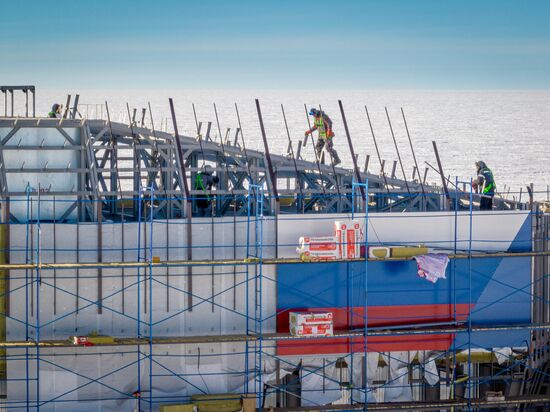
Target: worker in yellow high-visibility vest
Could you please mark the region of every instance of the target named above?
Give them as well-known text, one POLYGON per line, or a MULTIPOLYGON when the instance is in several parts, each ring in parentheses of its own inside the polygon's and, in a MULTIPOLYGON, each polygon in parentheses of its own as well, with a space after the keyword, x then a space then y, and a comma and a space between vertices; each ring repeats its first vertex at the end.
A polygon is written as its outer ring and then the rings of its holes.
POLYGON ((484 161, 478 161, 475 163, 477 174, 478 174, 477 178, 473 180, 473 188, 475 192, 481 194, 480 199, 480 210, 492 210, 493 204, 493 198, 496 192, 496 184, 491 169, 489 169, 484 161))
POLYGON ((305 132, 305 136, 312 134, 316 129, 318 132, 318 138, 315 149, 319 158, 323 149, 325 146, 327 151, 331 155, 334 166, 342 162, 333 146, 333 141, 334 133, 332 129, 332 120, 323 111, 313 108, 312 108, 308 114, 314 117, 314 123, 313 127, 305 132))

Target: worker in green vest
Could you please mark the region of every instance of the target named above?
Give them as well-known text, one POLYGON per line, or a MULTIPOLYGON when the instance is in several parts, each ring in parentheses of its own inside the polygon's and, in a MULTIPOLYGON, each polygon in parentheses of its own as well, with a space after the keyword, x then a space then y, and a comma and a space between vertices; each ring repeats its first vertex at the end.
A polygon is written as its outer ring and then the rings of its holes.
POLYGON ((202 171, 197 172, 194 183, 194 189, 202 192, 194 196, 196 200, 195 203, 197 206, 198 212, 198 216, 206 216, 208 209, 212 203, 212 198, 211 193, 212 187, 216 185, 219 181, 218 176, 213 175, 213 168, 209 165, 205 165, 202 169, 202 171))
POLYGON ((477 178, 473 182, 473 187, 476 193, 480 193, 481 197, 480 202, 480 210, 492 210, 493 202, 493 198, 495 194, 496 190, 496 184, 492 172, 483 161, 477 161, 475 164, 477 171, 477 178))
POLYGON ((62 106, 56 103, 57 104, 53 104, 51 111, 48 113, 48 117, 51 118, 56 118, 61 116, 62 108, 62 106))
POLYGON ((332 129, 332 120, 323 111, 313 108, 309 111, 309 115, 314 117, 314 123, 313 127, 305 132, 306 137, 311 134, 316 130, 318 131, 318 139, 315 148, 318 157, 320 157, 323 149, 326 145, 326 150, 332 156, 333 165, 337 165, 342 162, 333 146, 333 141, 334 133, 332 129))

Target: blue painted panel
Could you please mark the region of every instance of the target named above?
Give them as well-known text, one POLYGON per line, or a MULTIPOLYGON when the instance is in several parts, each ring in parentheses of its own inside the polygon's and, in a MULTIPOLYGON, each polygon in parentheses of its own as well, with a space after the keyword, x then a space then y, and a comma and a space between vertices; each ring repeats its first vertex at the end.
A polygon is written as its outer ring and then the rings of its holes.
POLYGON ((509 252, 524 252, 532 250, 532 217, 530 214, 526 216, 525 220, 513 241, 508 249, 509 252))
MULTIPOLYGON (((470 296, 469 287, 469 265, 466 259, 452 260, 447 269, 447 279, 441 279, 435 285, 417 275, 417 266, 415 261, 392 261, 368 262, 368 291, 369 305, 375 306, 398 305, 435 304, 469 303, 470 296)), ((365 265, 361 261, 352 263, 331 263, 279 265, 278 276, 278 307, 285 308, 308 306, 315 307, 341 307, 362 305, 365 265)), ((501 262, 502 258, 472 259, 472 303, 476 302, 501 262)), ((528 270, 523 270, 524 276, 528 276, 528 270)))

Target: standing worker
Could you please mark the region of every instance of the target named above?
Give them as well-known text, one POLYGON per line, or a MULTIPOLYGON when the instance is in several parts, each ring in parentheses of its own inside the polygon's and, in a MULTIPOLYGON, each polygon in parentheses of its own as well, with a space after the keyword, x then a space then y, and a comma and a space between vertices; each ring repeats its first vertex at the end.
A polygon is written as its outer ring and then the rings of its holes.
POLYGON ((213 171, 211 166, 206 165, 203 167, 203 171, 199 171, 196 176, 195 180, 194 189, 202 191, 202 193, 196 196, 196 203, 198 210, 198 216, 207 216, 207 209, 211 206, 212 202, 210 194, 212 187, 216 185, 219 181, 218 176, 213 175, 213 171))
POLYGON ((51 118, 57 118, 59 114, 60 117, 61 115, 62 109, 62 105, 56 103, 54 104, 53 105, 51 110, 48 114, 48 117, 51 118))
POLYGON ((314 116, 314 123, 313 127, 305 132, 306 137, 317 129, 319 136, 315 148, 315 149, 319 158, 326 143, 326 148, 333 160, 333 165, 335 166, 341 163, 341 161, 336 151, 333 147, 333 140, 334 134, 332 128, 332 120, 323 111, 312 108, 309 113, 310 116, 314 116))
POLYGON ((492 172, 483 161, 477 161, 475 164, 477 171, 478 176, 473 182, 473 187, 476 192, 481 194, 480 205, 480 210, 492 210, 493 202, 493 198, 495 194, 496 190, 496 184, 492 172))

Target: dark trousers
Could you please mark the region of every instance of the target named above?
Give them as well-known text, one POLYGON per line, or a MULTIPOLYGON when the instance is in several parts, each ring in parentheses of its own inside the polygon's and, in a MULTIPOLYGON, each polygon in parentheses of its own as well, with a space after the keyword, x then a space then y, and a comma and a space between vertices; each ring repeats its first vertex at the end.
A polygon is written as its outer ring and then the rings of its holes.
POLYGON ((200 217, 210 216, 211 214, 211 202, 209 198, 203 195, 198 195, 196 200, 197 212, 198 212, 197 216, 200 217))
POLYGON ((492 210, 493 204, 493 198, 491 197, 482 196, 480 202, 480 210, 492 210))
POLYGON ((333 161, 340 164, 340 160, 338 155, 336 151, 333 146, 333 141, 332 137, 330 138, 323 138, 319 137, 316 144, 315 149, 317 153, 317 156, 320 157, 323 149, 326 144, 326 148, 327 152, 331 155, 333 161))

